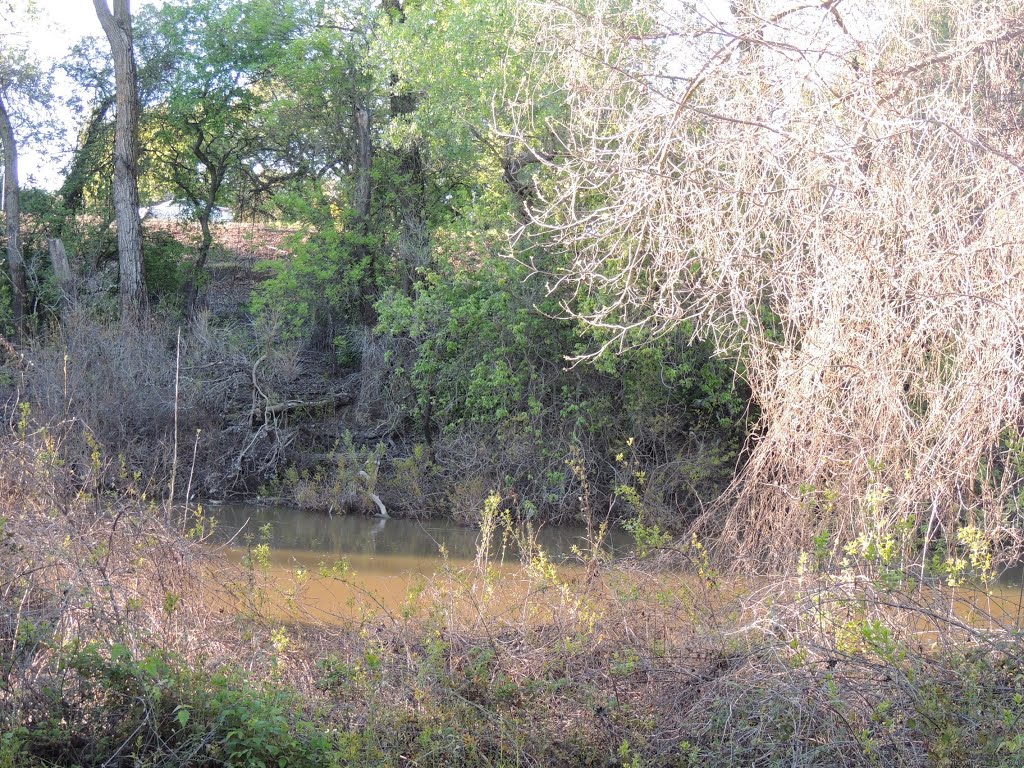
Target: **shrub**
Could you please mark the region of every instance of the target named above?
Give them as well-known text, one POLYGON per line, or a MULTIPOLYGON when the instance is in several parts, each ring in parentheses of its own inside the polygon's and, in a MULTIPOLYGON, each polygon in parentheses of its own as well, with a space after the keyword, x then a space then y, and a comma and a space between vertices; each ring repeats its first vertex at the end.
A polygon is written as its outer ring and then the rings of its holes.
POLYGON ((143 265, 145 279, 150 301, 167 305, 176 306, 180 303, 188 269, 185 263, 186 247, 169 232, 157 229, 147 228, 143 230, 143 265))

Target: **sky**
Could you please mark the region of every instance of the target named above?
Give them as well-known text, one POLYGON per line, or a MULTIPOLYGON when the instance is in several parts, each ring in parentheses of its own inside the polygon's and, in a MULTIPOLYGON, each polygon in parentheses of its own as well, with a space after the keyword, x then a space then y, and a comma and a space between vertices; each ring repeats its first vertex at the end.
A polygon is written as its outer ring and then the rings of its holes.
POLYGON ((84 36, 103 34, 91 0, 35 0, 42 22, 53 27, 49 30, 42 30, 33 39, 33 44, 42 56, 51 59, 58 58, 68 51, 73 43, 84 36))
MULTIPOLYGON (((33 0, 39 12, 39 24, 34 27, 29 37, 30 44, 42 61, 44 66, 60 61, 78 40, 88 36, 98 36, 106 43, 92 0, 33 0)), ((19 159, 19 181, 24 186, 34 186, 52 190, 60 186, 63 179, 63 169, 69 160, 73 142, 78 130, 77 121, 67 105, 73 85, 59 73, 55 88, 52 116, 64 126, 68 138, 64 145, 35 147, 23 142, 19 159)), ((140 5, 148 5, 152 3, 134 0, 132 6, 133 14, 140 5)))

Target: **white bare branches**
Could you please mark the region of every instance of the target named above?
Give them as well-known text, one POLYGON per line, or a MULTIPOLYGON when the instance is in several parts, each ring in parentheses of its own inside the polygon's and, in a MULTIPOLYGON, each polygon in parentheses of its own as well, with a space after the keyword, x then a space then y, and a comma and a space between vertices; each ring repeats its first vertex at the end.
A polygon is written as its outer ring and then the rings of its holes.
MULTIPOLYGON (((638 325, 657 333, 685 322, 738 358, 762 413, 762 429, 732 493, 702 522, 752 553, 792 550, 826 525, 839 534, 929 514, 934 503, 947 532, 971 519, 994 533, 1017 533, 1021 517, 1006 497, 1012 481, 1001 446, 1024 419, 1024 236, 1023 13, 1017 4, 880 0, 873 3, 736 2, 727 23, 641 1, 593 0, 586 11, 550 4, 533 7, 549 58, 548 83, 565 82, 568 116, 548 126, 560 147, 533 213, 535 223, 575 256, 561 280, 576 285, 584 320, 625 334, 638 325)), ((521 134, 542 133, 524 110, 521 134)))

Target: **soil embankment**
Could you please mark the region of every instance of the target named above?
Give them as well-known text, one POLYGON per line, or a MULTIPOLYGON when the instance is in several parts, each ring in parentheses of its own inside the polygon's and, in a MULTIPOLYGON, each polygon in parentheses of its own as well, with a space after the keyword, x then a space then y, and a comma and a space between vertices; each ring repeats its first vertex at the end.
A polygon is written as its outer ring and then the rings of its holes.
MULTIPOLYGON (((277 498, 294 503, 293 490, 304 479, 331 471, 324 463, 334 464, 334 454, 347 434, 356 448, 380 436, 358 417, 359 369, 339 364, 332 346, 289 337, 280 331, 289 309, 281 306, 279 317, 270 320, 257 316, 252 309, 252 296, 260 284, 274 275, 274 265, 290 258, 289 242, 302 235, 293 228, 251 223, 226 223, 215 227, 214 249, 207 268, 208 280, 199 301, 205 310, 192 333, 219 336, 238 352, 245 350, 236 363, 234 376, 246 380, 231 388, 222 405, 224 427, 236 452, 227 468, 220 466, 216 455, 200 492, 219 498, 277 498), (286 474, 293 479, 289 485, 283 478, 286 474)), ((152 223, 188 245, 199 235, 184 224, 152 223)), ((199 383, 204 374, 197 370, 199 383)))

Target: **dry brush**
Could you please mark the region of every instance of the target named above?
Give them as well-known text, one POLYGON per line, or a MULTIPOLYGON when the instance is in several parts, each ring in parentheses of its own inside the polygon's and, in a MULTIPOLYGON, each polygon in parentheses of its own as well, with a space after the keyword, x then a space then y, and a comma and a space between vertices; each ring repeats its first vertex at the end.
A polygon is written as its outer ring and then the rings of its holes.
POLYGON ((730 490, 700 521, 734 552, 791 554, 824 528, 839 534, 836 541, 912 518, 922 527, 924 543, 974 523, 1005 543, 1019 537, 1019 430, 1024 414, 1022 355, 1024 304, 1021 83, 1024 13, 1018 4, 880 0, 848 6, 840 3, 742 2, 716 20, 710 11, 641 0, 625 3, 601 0, 586 5, 549 3, 536 7, 544 71, 531 96, 560 87, 568 107, 559 117, 543 116, 521 93, 520 140, 547 142, 552 157, 539 181, 533 224, 573 257, 569 269, 551 276, 552 284, 575 286, 575 301, 566 309, 610 333, 609 344, 628 343, 637 330, 658 334, 685 323, 741 360, 738 373, 749 382, 760 415, 746 462, 730 490))

